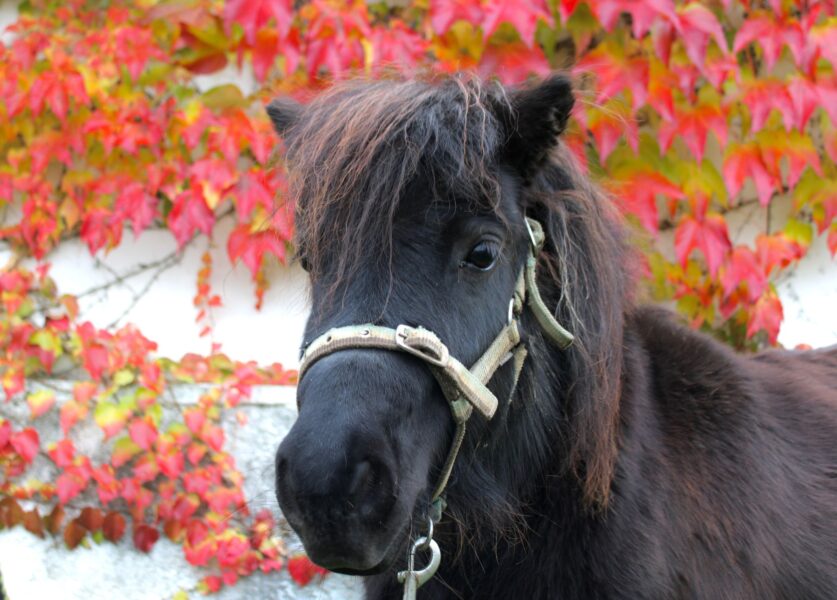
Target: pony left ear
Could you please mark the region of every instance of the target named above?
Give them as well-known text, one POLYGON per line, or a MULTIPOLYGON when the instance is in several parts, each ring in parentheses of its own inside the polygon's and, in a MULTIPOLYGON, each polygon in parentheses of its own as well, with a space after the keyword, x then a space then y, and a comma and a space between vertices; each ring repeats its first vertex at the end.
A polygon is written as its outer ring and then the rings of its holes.
POLYGON ((506 160, 516 167, 527 183, 534 174, 545 162, 549 153, 558 141, 558 137, 565 130, 574 102, 572 85, 568 77, 561 75, 554 75, 534 87, 516 90, 510 94, 510 110, 506 112, 507 139, 505 149, 506 160))
POLYGON ((271 120, 274 128, 279 136, 283 136, 292 125, 298 120, 303 108, 301 104, 292 98, 286 97, 281 97, 275 99, 266 106, 266 111, 271 120))

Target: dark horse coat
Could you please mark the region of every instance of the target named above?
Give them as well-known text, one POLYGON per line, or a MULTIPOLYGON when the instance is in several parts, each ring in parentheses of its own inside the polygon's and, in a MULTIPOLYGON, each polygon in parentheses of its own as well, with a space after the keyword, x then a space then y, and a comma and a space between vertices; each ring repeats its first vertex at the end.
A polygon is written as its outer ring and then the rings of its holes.
MULTIPOLYGON (((286 144, 291 187, 297 201, 298 251, 312 278, 313 313, 306 330, 306 342, 332 327, 352 323, 420 323, 435 331, 464 362, 476 358, 501 325, 526 246, 523 214, 543 223, 548 241, 540 261, 539 288, 559 320, 576 334, 576 343, 564 352, 550 345, 530 315, 522 315, 529 358, 513 396, 508 368, 491 382, 503 406, 489 423, 474 417, 447 493, 449 507, 435 534, 443 553, 441 570, 419 591, 419 598, 837 598, 837 349, 738 355, 708 336, 691 330, 665 310, 637 305, 632 290, 632 258, 607 199, 584 179, 558 139, 573 103, 567 80, 557 76, 534 87, 512 91, 474 81, 356 83, 340 86, 304 108, 289 101, 276 101, 268 109, 286 144)), ((426 368, 404 355, 367 350, 338 353, 316 363, 299 384, 300 418, 277 454, 277 490, 284 511, 314 560, 334 570, 366 575, 369 599, 401 597, 394 573, 403 567, 407 544, 421 527, 429 493, 448 446, 452 429, 444 400, 426 368)))

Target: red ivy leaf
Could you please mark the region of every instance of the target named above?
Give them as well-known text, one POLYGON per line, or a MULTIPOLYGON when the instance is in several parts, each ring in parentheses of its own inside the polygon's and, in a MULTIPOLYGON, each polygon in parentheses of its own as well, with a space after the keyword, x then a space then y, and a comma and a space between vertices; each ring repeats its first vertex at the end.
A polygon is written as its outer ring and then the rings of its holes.
POLYGON ((328 571, 312 563, 308 557, 303 555, 299 555, 289 559, 287 565, 288 570, 291 577, 298 585, 303 586, 307 585, 317 575, 324 576, 328 571))
POLYGON ((658 132, 658 138, 662 152, 666 152, 670 146, 675 135, 680 136, 698 163, 702 162, 708 133, 712 130, 721 146, 725 146, 727 141, 727 129, 726 114, 720 107, 709 105, 701 105, 693 108, 676 110, 673 120, 661 122, 658 132))
POLYGON ((26 428, 19 432, 12 435, 10 441, 11 444, 16 453, 27 463, 32 462, 38 451, 40 442, 38 432, 31 428, 26 428))
POLYGON ((168 218, 169 226, 180 248, 192 237, 196 229, 209 236, 215 221, 215 216, 208 206, 202 195, 192 190, 187 190, 179 195, 175 200, 168 218))
POLYGON ((622 53, 609 50, 607 46, 602 45, 585 55, 578 65, 575 70, 582 73, 591 72, 596 75, 597 91, 596 103, 602 103, 617 95, 624 90, 630 90, 632 111, 636 111, 645 104, 648 93, 649 75, 649 60, 642 56, 627 57, 622 53))
POLYGON ((800 244, 780 231, 779 233, 772 235, 759 235, 756 240, 756 245, 758 257, 766 275, 769 275, 775 268, 784 268, 793 262, 803 257, 804 250, 800 244))
POLYGON ((184 454, 177 448, 166 454, 158 455, 158 463, 160 471, 167 477, 174 479, 179 477, 184 468, 184 454))
POLYGON ((203 439, 211 448, 217 452, 220 452, 223 446, 225 437, 223 429, 217 426, 208 426, 203 435, 203 439))
POLYGON ((89 480, 89 475, 86 469, 78 467, 72 467, 67 469, 57 477, 55 485, 60 504, 65 504, 78 495, 86 487, 89 480))
POLYGON ((658 216, 656 198, 658 194, 670 199, 679 200, 685 197, 684 193, 679 188, 658 172, 649 171, 635 174, 627 181, 618 186, 618 196, 620 204, 624 212, 635 215, 646 230, 652 233, 656 233, 658 229, 658 216))
POLYGON ((97 485, 97 492, 100 502, 105 505, 119 497, 122 485, 116 478, 113 466, 106 464, 92 470, 92 476, 97 485))
POLYGON ((709 214, 705 218, 700 220, 690 216, 685 216, 678 225, 675 234, 675 252, 679 261, 684 268, 692 251, 697 248, 704 254, 710 274, 715 275, 726 253, 731 246, 727 231, 726 222, 722 216, 709 214))
POLYGON ((274 230, 269 230, 251 233, 249 224, 241 224, 231 233, 228 239, 227 249, 231 261, 235 262, 240 259, 250 271, 253 278, 257 278, 265 254, 272 254, 283 263, 285 259, 285 243, 274 230))
POLYGON ((200 408, 194 407, 195 408, 190 408, 184 411, 184 421, 187 426, 193 433, 198 434, 200 431, 205 421, 206 415, 200 408))
POLYGON ((770 343, 775 345, 783 317, 783 309, 781 301, 776 294, 771 292, 762 296, 755 304, 747 329, 747 338, 751 337, 763 329, 766 332, 770 343))
POLYGON ((50 457, 59 468, 67 468, 73 465, 75 454, 75 450, 73 442, 68 439, 63 439, 56 443, 54 447, 48 451, 50 457))
POLYGON ((202 581, 206 588, 207 592, 212 593, 218 592, 221 588, 223 584, 221 577, 217 576, 206 576, 202 581))
POLYGON ((519 34, 524 44, 531 48, 535 46, 535 34, 538 20, 549 21, 549 12, 543 0, 490 0, 484 5, 485 15, 482 25, 486 40, 497 30, 501 23, 506 22, 512 24, 519 34))
POLYGON ((154 545, 158 540, 160 535, 158 530, 155 528, 145 524, 139 524, 134 528, 133 535, 133 541, 135 546, 142 552, 147 553, 152 549, 154 545))
POLYGON ((750 128, 752 132, 758 132, 763 128, 772 109, 776 109, 781 113, 785 129, 789 131, 801 120, 796 113, 795 105, 789 94, 787 82, 780 80, 770 80, 760 79, 748 83, 744 88, 743 103, 749 108, 752 119, 750 128))
POLYGON ((85 417, 88 411, 86 407, 82 406, 74 400, 69 400, 62 405, 60 411, 60 425, 63 433, 66 435, 73 426, 81 419, 85 417))
POLYGON ((258 81, 263 81, 273 66, 280 51, 280 45, 277 32, 273 29, 269 29, 265 28, 258 31, 252 49, 252 61, 254 73, 258 81))
POLYGON ((781 54, 782 46, 782 24, 777 20, 775 15, 771 15, 767 13, 763 13, 755 15, 751 15, 746 18, 737 32, 733 44, 733 51, 737 53, 753 42, 759 42, 762 48, 766 66, 768 70, 772 70, 781 54))
POLYGON ((256 33, 268 24, 271 18, 275 19, 277 28, 281 37, 287 36, 294 18, 292 3, 288 0, 226 0, 223 16, 226 23, 237 22, 244 28, 245 38, 250 45, 254 44, 256 40, 256 33))
POLYGON ((729 260, 722 270, 721 275, 721 282, 724 292, 724 297, 728 298, 738 287, 742 283, 746 283, 749 301, 754 301, 762 295, 767 285, 767 280, 755 254, 746 245, 734 249, 730 256, 729 260))
POLYGON ((12 431, 11 423, 7 420, 3 420, 0 424, 0 451, 2 451, 9 442, 11 437, 12 431))
POLYGON ((129 434, 132 440, 143 450, 151 450, 153 443, 156 441, 158 434, 156 427, 150 421, 148 418, 135 418, 129 426, 129 434))
POLYGON ((615 110, 592 110, 585 118, 583 110, 578 112, 579 120, 586 120, 586 125, 593 137, 600 161, 604 162, 617 145, 620 140, 624 135, 629 146, 637 153, 639 148, 639 137, 637 121, 629 115, 620 114, 615 110))
POLYGON ((377 26, 372 29, 370 39, 373 49, 373 64, 377 70, 381 67, 393 65, 406 74, 412 74, 415 66, 423 59, 429 43, 420 35, 399 19, 392 19, 387 26, 377 26))
POLYGON ((135 236, 137 236, 152 223, 157 214, 157 208, 155 200, 139 182, 132 182, 119 191, 115 205, 117 210, 121 213, 124 219, 130 219, 132 222, 132 228, 135 236))
POLYGON ((479 0, 430 0, 430 20, 433 30, 440 36, 445 34, 450 28, 453 23, 460 20, 466 21, 476 25, 482 21, 483 17, 483 9, 479 0))
POLYGON ((703 70, 707 47, 711 37, 719 47, 725 54, 728 50, 723 30, 715 15, 706 7, 696 2, 692 2, 684 7, 679 11, 681 37, 688 56, 692 63, 703 70))
POLYGON ((777 180, 775 174, 771 173, 764 161, 759 147, 755 144, 746 144, 733 147, 724 160, 723 175, 731 198, 737 196, 743 185, 744 180, 748 175, 752 178, 755 184, 760 203, 764 206, 768 204, 777 185, 777 180))

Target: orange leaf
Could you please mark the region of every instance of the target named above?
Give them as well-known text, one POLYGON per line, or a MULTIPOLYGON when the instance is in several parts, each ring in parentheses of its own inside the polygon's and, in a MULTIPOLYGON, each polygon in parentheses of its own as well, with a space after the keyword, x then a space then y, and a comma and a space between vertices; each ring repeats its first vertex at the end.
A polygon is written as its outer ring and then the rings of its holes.
POLYGON ((44 520, 44 523, 48 532, 53 535, 56 535, 61 528, 65 514, 64 508, 60 505, 56 505, 50 513, 44 520))
POLYGON ((37 509, 34 509, 24 514, 22 522, 25 529, 39 537, 44 537, 44 533, 43 522, 37 509))
POLYGON ((86 507, 81 512, 77 519, 78 523, 92 533, 102 528, 104 516, 101 510, 93 507, 86 507))
POLYGON ((126 527, 126 520, 121 514, 114 512, 109 512, 104 518, 102 525, 104 538, 114 543, 118 542, 124 534, 126 527))
POLYGON ((71 550, 77 547, 84 538, 87 532, 85 528, 79 523, 76 518, 65 527, 63 537, 66 545, 71 550))

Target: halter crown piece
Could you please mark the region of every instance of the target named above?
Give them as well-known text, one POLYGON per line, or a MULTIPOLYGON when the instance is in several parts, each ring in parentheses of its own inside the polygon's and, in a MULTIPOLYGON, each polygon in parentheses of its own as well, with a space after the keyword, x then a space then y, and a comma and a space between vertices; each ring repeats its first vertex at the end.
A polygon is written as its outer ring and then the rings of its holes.
POLYGON ((488 420, 492 418, 498 406, 498 398, 486 387, 497 369, 509 360, 513 360, 514 372, 513 383, 509 398, 513 395, 528 351, 521 341, 518 322, 524 306, 528 307, 547 336, 558 348, 567 349, 575 338, 555 318, 544 302, 537 287, 536 274, 537 257, 543 246, 545 237, 541 223, 526 217, 526 225, 531 242, 527 259, 518 277, 513 297, 510 302, 508 322, 470 369, 450 354, 447 347, 433 331, 401 324, 394 329, 370 324, 345 326, 329 330, 310 343, 303 354, 299 374, 300 381, 310 366, 323 357, 342 350, 369 348, 406 352, 424 361, 437 380, 449 404, 456 428, 448 455, 431 498, 430 520, 428 534, 416 540, 410 550, 407 570, 399 573, 398 578, 405 586, 405 598, 414 598, 417 588, 431 578, 439 565, 441 555, 437 544, 432 538, 433 523, 440 519, 445 506, 444 493, 465 435, 467 421, 475 410, 488 420), (431 550, 431 560, 429 566, 417 571, 413 567, 416 550, 431 550))

